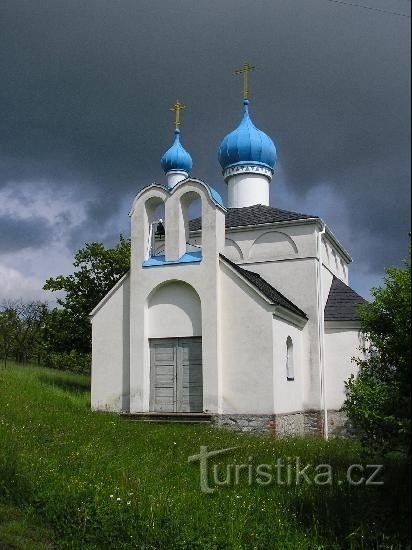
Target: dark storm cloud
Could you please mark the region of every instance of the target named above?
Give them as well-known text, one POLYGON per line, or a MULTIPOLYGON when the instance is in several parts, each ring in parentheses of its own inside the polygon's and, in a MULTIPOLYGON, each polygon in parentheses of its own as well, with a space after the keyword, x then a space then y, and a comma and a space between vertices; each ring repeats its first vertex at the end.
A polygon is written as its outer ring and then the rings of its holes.
POLYGON ((36 249, 40 248, 52 240, 52 229, 45 218, 39 217, 33 217, 25 219, 17 218, 14 216, 0 216, 0 253, 8 253, 28 248, 36 249))
MULTIPOLYGON (((184 113, 183 142, 194 158, 194 174, 225 192, 217 160, 217 147, 224 134, 238 123, 240 116, 240 83, 231 73, 245 58, 259 67, 252 77, 252 116, 256 124, 274 137, 288 190, 304 198, 313 188, 326 183, 347 206, 352 243, 363 242, 362 254, 371 271, 379 271, 388 263, 397 262, 404 254, 409 221, 409 20, 318 0, 217 1, 93 0, 45 0, 33 2, 3 0, 1 7, 0 62, 2 81, 0 92, 0 182, 47 179, 51 191, 69 184, 86 203, 90 219, 67 236, 73 245, 98 233, 114 234, 113 218, 119 215, 125 197, 132 197, 140 187, 155 180, 164 181, 158 160, 173 138, 169 104, 178 97, 189 105, 184 113)), ((373 2, 378 7, 409 9, 409 2, 373 2)), ((332 207, 326 215, 332 228, 337 214, 332 207)), ((276 183, 272 188, 272 204, 277 202, 276 183)))

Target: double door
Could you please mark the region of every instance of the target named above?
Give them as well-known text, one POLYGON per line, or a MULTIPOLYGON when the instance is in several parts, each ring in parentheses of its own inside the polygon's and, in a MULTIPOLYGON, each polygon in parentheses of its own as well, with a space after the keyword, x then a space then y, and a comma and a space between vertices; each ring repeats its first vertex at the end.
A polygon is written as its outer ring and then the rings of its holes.
POLYGON ((150 398, 150 410, 154 412, 202 412, 203 408, 202 348, 202 337, 150 339, 150 354, 151 368, 150 381, 151 385, 150 398))

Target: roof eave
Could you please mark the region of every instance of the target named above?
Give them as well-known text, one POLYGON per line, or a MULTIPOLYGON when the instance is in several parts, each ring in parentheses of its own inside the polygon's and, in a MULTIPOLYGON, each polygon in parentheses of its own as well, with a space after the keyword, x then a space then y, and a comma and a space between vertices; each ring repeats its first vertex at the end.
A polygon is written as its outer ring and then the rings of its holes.
POLYGON ((288 309, 280 305, 275 305, 273 316, 283 321, 286 321, 296 326, 301 329, 305 326, 308 320, 307 316, 304 317, 295 313, 288 309))
POLYGON ((91 321, 92 319, 95 315, 104 305, 115 292, 123 283, 125 279, 129 276, 130 272, 130 270, 123 275, 105 295, 93 309, 89 314, 88 316, 91 321))
POLYGON ((326 318, 324 322, 325 326, 325 329, 336 329, 343 330, 341 329, 354 330, 361 330, 361 324, 360 320, 346 320, 342 319, 342 320, 333 319, 328 320, 326 318))
MULTIPOLYGON (((307 315, 296 306, 292 302, 291 305, 292 307, 297 309, 300 312, 295 312, 291 309, 284 306, 272 300, 267 296, 241 273, 241 272, 235 269, 230 261, 222 253, 219 256, 226 266, 251 288, 268 304, 274 308, 273 313, 276 314, 279 312, 289 312, 293 318, 299 319, 303 320, 304 324, 306 323, 308 319, 307 315)), ((288 303, 289 301, 285 296, 284 298, 288 303)))

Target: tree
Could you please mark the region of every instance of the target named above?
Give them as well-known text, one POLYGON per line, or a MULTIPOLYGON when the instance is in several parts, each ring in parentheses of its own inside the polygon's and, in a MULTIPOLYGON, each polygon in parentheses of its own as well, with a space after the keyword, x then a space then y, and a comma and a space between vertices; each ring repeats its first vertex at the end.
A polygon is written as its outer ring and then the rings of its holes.
POLYGON ((396 449, 408 449, 411 425, 410 415, 411 411, 410 379, 411 368, 411 265, 410 254, 403 268, 392 267, 386 270, 384 286, 372 289, 374 300, 361 306, 360 312, 361 324, 368 346, 367 358, 356 360, 359 370, 357 377, 352 376, 346 384, 346 400, 343 407, 365 447, 382 453, 396 449))
POLYGON ((41 339, 41 332, 45 315, 47 311, 47 306, 41 302, 37 301, 32 301, 26 302, 20 300, 5 300, 0 308, 0 344, 5 366, 7 363, 7 359, 13 354, 17 362, 26 362, 31 358, 37 350, 41 339))
POLYGON ((17 330, 18 321, 17 316, 15 310, 11 308, 4 305, 0 314, 0 348, 2 356, 4 362, 4 366, 7 366, 7 361, 14 347, 14 341, 15 334, 17 330))
POLYGON ((61 275, 47 280, 43 288, 52 291, 64 291, 64 297, 57 300, 62 309, 57 309, 52 312, 46 321, 46 338, 50 347, 57 352, 74 350, 81 353, 88 353, 91 349, 91 328, 89 320, 89 315, 92 310, 105 295, 130 268, 130 240, 120 235, 119 241, 114 248, 106 248, 102 243, 89 243, 82 249, 77 252, 74 258, 74 273, 69 275, 61 275))

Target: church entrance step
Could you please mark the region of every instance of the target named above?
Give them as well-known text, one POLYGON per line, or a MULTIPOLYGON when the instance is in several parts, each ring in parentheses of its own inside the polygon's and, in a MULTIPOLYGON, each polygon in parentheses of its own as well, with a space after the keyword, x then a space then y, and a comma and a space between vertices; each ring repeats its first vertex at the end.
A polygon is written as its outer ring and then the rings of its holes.
POLYGON ((122 416, 125 420, 134 421, 156 422, 163 423, 210 423, 213 417, 209 414, 203 413, 165 413, 148 412, 144 413, 123 413, 122 416))

